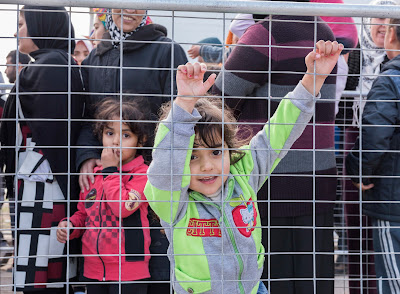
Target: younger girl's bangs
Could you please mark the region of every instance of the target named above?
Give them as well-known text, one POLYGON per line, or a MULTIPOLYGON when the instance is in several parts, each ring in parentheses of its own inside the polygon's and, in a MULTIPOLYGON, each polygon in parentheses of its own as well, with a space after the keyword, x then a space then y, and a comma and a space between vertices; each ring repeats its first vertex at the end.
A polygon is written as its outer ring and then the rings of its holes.
POLYGON ((203 146, 203 147, 210 148, 217 148, 223 146, 225 140, 222 140, 222 123, 198 123, 195 127, 195 137, 194 146, 195 148, 203 146))

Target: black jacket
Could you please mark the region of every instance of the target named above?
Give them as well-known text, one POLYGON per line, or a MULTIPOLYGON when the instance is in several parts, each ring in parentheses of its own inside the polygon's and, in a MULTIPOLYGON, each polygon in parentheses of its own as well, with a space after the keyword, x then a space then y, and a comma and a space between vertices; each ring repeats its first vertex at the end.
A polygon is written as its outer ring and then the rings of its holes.
MULTIPOLYGON (((165 27, 155 24, 151 24, 142 27, 123 43, 123 65, 124 69, 120 72, 121 48, 114 48, 111 41, 102 41, 82 63, 82 73, 86 91, 92 93, 87 96, 85 118, 93 119, 96 103, 107 97, 114 96, 119 97, 120 93, 138 94, 146 98, 147 105, 150 109, 152 114, 151 120, 158 120, 157 112, 162 103, 171 100, 171 93, 176 94, 175 72, 171 80, 171 73, 181 64, 185 64, 187 60, 184 50, 177 44, 166 38, 167 31, 165 27), (173 67, 171 70, 171 62, 173 58, 173 67), (121 74, 122 76, 122 90, 121 86, 121 74)), ((79 146, 100 146, 100 143, 93 134, 91 124, 87 123, 82 129, 78 142, 79 146)), ((77 151, 77 168, 88 158, 100 158, 100 148, 94 149, 82 148, 77 151)), ((111 38, 107 32, 102 39, 111 38)))
MULTIPOLYGON (((74 172, 75 153, 74 148, 68 149, 68 145, 75 146, 80 128, 83 109, 83 96, 78 94, 83 92, 83 87, 79 70, 74 61, 63 49, 40 49, 29 54, 36 60, 24 68, 19 75, 18 93, 20 104, 27 123, 32 133, 32 140, 39 146, 50 165, 53 173, 61 173, 74 172), (69 71, 68 62, 73 66, 69 71), (68 95, 69 90, 76 94, 68 95), (69 123, 68 118, 76 119, 69 123), (37 119, 54 119, 49 121, 37 119), (50 146, 59 146, 62 148, 55 148, 50 146)), ((0 138, 2 146, 10 146, 14 148, 1 148, 1 165, 5 165, 7 173, 15 173, 15 162, 16 126, 15 122, 16 116, 16 98, 17 88, 14 86, 6 102, 2 118, 12 119, 1 123, 0 138)), ((67 176, 57 175, 57 180, 66 199, 78 199, 79 191, 75 185, 77 181, 71 179, 71 185, 75 184, 68 195, 67 185, 68 181, 67 176)), ((9 196, 13 196, 13 177, 6 177, 9 196)))
MULTIPOLYGON (((399 222, 400 218, 400 178, 395 178, 400 176, 400 99, 400 56, 398 56, 390 61, 384 66, 382 74, 376 79, 368 95, 366 105, 362 117, 362 124, 361 133, 362 143, 361 147, 362 153, 362 182, 365 184, 374 183, 374 188, 365 192, 363 196, 364 203, 363 208, 364 213, 370 216, 385 220, 399 222)), ((353 182, 359 182, 360 138, 358 138, 353 149, 346 159, 346 168, 349 175, 359 176, 353 178, 353 182)))

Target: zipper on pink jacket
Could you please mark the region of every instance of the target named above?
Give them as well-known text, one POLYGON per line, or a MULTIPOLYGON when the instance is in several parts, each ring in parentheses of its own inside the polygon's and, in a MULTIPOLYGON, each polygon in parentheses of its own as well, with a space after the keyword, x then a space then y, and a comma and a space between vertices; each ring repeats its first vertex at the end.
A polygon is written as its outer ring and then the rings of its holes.
MULTIPOLYGON (((99 226, 99 232, 97 238, 97 252, 102 263, 103 267, 103 277, 102 281, 105 281, 105 266, 104 262, 101 257, 100 255, 99 248, 99 239, 101 231, 102 224, 101 211, 102 202, 100 202, 99 209, 99 217, 100 221, 99 226)), ((100 200, 103 200, 104 191, 103 190, 102 195, 100 200)))

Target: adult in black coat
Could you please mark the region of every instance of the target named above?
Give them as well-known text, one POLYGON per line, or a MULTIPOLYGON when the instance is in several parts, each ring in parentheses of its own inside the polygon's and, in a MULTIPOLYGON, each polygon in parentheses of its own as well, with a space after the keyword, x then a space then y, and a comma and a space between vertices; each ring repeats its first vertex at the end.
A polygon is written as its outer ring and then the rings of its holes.
MULTIPOLYGON (((184 50, 170 39, 166 37, 167 31, 165 27, 155 24, 146 24, 147 16, 145 10, 117 9, 108 12, 106 24, 109 31, 104 34, 100 43, 82 63, 82 73, 86 91, 91 94, 87 95, 85 117, 89 122, 82 127, 78 142, 79 146, 102 146, 93 133, 90 121, 93 117, 96 105, 100 101, 106 97, 113 96, 118 97, 122 94, 131 94, 133 99, 138 96, 146 97, 145 104, 151 111, 151 120, 158 120, 157 112, 162 103, 171 100, 172 94, 176 94, 175 77, 174 72, 179 64, 185 64, 187 60, 184 50)), ((100 159, 101 148, 82 148, 77 151, 77 167, 81 169, 80 183, 81 189, 88 188, 88 181, 95 179, 91 174, 96 164, 96 159, 100 159)))
MULTIPOLYGON (((185 64, 187 60, 184 50, 170 39, 166 37, 167 31, 165 27, 155 24, 148 24, 147 12, 143 10, 122 9, 112 9, 107 12, 106 24, 108 31, 104 34, 100 43, 82 63, 82 72, 85 88, 88 93, 85 108, 85 117, 89 120, 83 125, 77 145, 86 147, 77 150, 77 165, 81 173, 79 181, 82 190, 89 188, 88 181, 94 179, 92 174, 95 166, 100 164, 98 160, 101 154, 102 147, 97 137, 93 134, 91 122, 98 102, 107 97, 113 96, 119 99, 121 95, 129 95, 134 99, 142 97, 143 109, 150 109, 149 120, 153 121, 150 128, 154 130, 158 117, 157 113, 162 103, 170 101, 176 92, 175 79, 175 71, 179 64, 185 64)), ((151 229, 152 244, 150 250, 152 257, 150 261, 150 272, 154 281, 169 280, 169 263, 166 255, 168 244, 166 237, 160 230, 158 220, 150 215, 151 221, 151 226, 157 228, 151 229), (161 254, 158 258, 153 254, 161 254)), ((168 283, 151 283, 148 293, 169 293, 170 288, 168 283)), ((146 146, 153 147, 151 135, 149 136, 146 146)))
POLYGON ((75 144, 80 126, 79 120, 82 116, 83 100, 78 94, 69 95, 69 91, 76 93, 83 92, 83 86, 79 71, 75 62, 69 54, 74 47, 74 42, 67 38, 74 38, 74 31, 67 13, 64 8, 54 7, 24 6, 19 16, 19 49, 22 53, 29 54, 34 61, 29 64, 21 71, 6 103, 3 116, 6 120, 1 123, 0 137, 2 146, 1 155, 1 164, 11 176, 6 177, 9 198, 13 198, 14 194, 18 195, 16 258, 16 270, 13 275, 17 291, 43 293, 65 293, 65 287, 62 283, 66 279, 67 260, 64 256, 64 244, 58 243, 55 237, 55 228, 59 221, 67 215, 67 202, 71 199, 78 200, 79 193, 77 180, 68 177, 68 172, 75 172, 74 159, 74 149, 67 147, 75 144), (18 186, 13 191, 14 175, 18 177, 18 186), (19 158, 14 158, 17 152, 19 158), (69 122, 68 119, 77 119, 69 122))

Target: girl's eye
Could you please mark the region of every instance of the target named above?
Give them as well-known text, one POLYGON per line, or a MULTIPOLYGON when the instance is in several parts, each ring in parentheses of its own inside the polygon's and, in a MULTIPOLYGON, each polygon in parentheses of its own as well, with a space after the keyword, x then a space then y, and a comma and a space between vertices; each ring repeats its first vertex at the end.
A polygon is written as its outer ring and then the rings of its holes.
POLYGON ((213 155, 218 156, 222 154, 222 150, 214 150, 213 153, 213 155))
POLYGON ((113 132, 109 131, 108 131, 105 133, 109 136, 112 136, 113 134, 113 132))
POLYGON ((191 160, 193 160, 197 159, 197 156, 192 154, 191 156, 191 160))
POLYGON ((128 134, 123 134, 123 138, 129 138, 131 136, 128 134))

